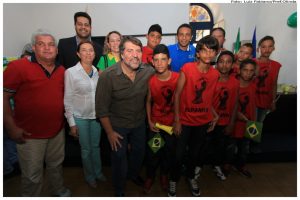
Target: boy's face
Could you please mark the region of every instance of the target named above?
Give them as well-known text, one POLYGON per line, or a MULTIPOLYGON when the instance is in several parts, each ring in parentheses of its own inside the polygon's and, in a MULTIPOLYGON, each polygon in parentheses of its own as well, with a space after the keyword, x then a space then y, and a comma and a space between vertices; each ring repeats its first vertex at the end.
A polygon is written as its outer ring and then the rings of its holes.
POLYGON ((179 46, 183 48, 187 48, 190 43, 190 42, 192 38, 192 32, 190 28, 185 27, 181 27, 178 32, 177 37, 179 45, 179 46))
POLYGON ((156 53, 153 57, 153 58, 152 62, 156 71, 156 72, 161 73, 163 73, 169 69, 169 64, 171 63, 171 59, 165 54, 161 53, 157 54, 156 53))
POLYGON ((241 70, 240 68, 240 78, 244 80, 245 81, 251 81, 253 79, 255 72, 255 66, 249 63, 250 64, 246 64, 241 70))
POLYGON ((264 41, 263 41, 259 47, 260 55, 261 57, 265 57, 269 58, 271 54, 275 49, 274 44, 272 40, 266 40, 264 41))
POLYGON ((216 67, 218 71, 222 74, 229 74, 229 73, 232 68, 233 61, 231 56, 229 55, 222 55, 219 59, 216 67))
POLYGON ((210 64, 212 60, 213 60, 216 55, 216 51, 212 49, 210 49, 205 46, 203 46, 202 49, 199 50, 196 54, 197 57, 200 61, 201 62, 205 64, 210 64))
POLYGON ((237 54, 237 58, 239 62, 241 62, 247 59, 253 58, 252 57, 252 48, 246 46, 242 46, 237 54))
POLYGON ((146 35, 147 41, 147 46, 151 48, 152 49, 153 49, 159 44, 160 44, 162 37, 161 39, 161 34, 155 31, 153 31, 146 35))

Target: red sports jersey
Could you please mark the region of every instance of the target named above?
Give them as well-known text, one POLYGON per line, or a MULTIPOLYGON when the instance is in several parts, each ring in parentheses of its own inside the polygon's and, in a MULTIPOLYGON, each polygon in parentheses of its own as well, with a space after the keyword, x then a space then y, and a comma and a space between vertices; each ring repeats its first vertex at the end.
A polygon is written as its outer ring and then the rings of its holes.
POLYGON ((159 80, 156 75, 152 76, 149 81, 150 90, 153 103, 151 111, 151 118, 152 122, 157 122, 166 125, 172 125, 174 120, 174 93, 179 75, 178 73, 174 72, 172 72, 171 77, 169 80, 165 81, 159 80))
MULTIPOLYGON (((256 88, 255 81, 253 81, 246 87, 240 87, 239 92, 239 97, 238 112, 240 112, 246 116, 248 120, 255 121, 256 119, 256 115, 255 94, 256 88)), ((246 127, 246 122, 237 119, 235 125, 235 127, 233 133, 233 137, 240 138, 244 137, 244 135, 246 127)))
POLYGON ((149 48, 148 46, 144 46, 142 49, 142 62, 144 63, 151 64, 152 66, 153 54, 153 49, 149 48))
POLYGON ((217 124, 220 125, 224 126, 229 124, 233 111, 238 93, 240 83, 239 82, 235 77, 231 76, 230 76, 228 80, 226 82, 222 82, 218 81, 215 91, 214 97, 213 106, 215 110, 219 116, 219 120, 217 124))
POLYGON ((184 73, 186 81, 180 97, 180 120, 183 125, 192 126, 200 126, 212 121, 213 117, 212 110, 213 95, 219 76, 219 72, 211 66, 207 73, 202 73, 198 70, 197 66, 197 62, 192 63, 187 63, 182 67, 181 71, 184 73))
POLYGON ((256 94, 256 104, 258 108, 267 109, 271 108, 271 106, 273 99, 273 93, 274 85, 280 69, 281 65, 281 64, 275 61, 271 60, 268 62, 261 62, 259 61, 260 60, 254 59, 259 67, 259 73, 256 79, 256 87, 257 85, 256 94))
POLYGON ((233 63, 233 65, 230 75, 237 78, 238 76, 239 65, 235 63, 233 63))

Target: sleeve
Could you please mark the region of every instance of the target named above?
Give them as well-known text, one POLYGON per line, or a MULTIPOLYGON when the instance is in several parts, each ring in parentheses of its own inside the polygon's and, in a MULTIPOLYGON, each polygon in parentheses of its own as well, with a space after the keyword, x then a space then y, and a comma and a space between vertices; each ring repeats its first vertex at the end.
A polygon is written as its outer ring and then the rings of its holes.
POLYGON ((14 62, 9 63, 6 69, 3 74, 3 81, 4 91, 7 92, 12 93, 16 93, 18 89, 21 85, 23 81, 23 77, 21 72, 20 69, 24 66, 18 67, 18 63, 19 65, 20 63, 18 60, 17 62, 13 61, 14 62))
POLYGON ((76 125, 73 115, 74 111, 73 110, 73 103, 72 99, 74 92, 74 87, 72 75, 70 71, 71 70, 66 70, 65 73, 65 82, 64 99, 65 112, 65 116, 67 119, 68 123, 70 127, 76 125))
POLYGON ((110 114, 110 108, 113 88, 112 82, 112 78, 111 78, 109 73, 107 73, 111 71, 104 71, 99 77, 96 89, 96 101, 96 107, 95 105, 96 112, 96 116, 97 118, 108 117, 110 114))
POLYGON ((97 68, 102 71, 106 70, 105 69, 104 57, 102 55, 97 65, 97 68))

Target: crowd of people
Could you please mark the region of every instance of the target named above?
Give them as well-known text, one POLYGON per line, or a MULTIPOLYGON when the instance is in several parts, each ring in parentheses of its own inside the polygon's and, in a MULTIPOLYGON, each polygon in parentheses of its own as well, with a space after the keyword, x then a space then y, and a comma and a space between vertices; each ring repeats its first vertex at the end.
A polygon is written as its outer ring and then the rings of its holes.
POLYGON ((65 156, 65 132, 79 139, 84 177, 87 184, 92 188, 98 188, 97 181, 106 181, 107 177, 103 173, 99 146, 101 135, 106 133, 111 150, 111 162, 112 184, 115 196, 125 196, 126 181, 130 180, 142 187, 145 193, 150 193, 155 180, 157 168, 160 168, 160 184, 168 196, 175 197, 177 184, 184 171, 192 196, 200 196, 201 192, 198 185, 200 173, 204 165, 210 165, 220 180, 225 181, 233 168, 249 179, 253 176, 246 166, 250 140, 244 136, 247 121, 263 121, 268 113, 276 109, 277 80, 281 64, 269 58, 275 48, 274 37, 264 36, 258 43, 259 58, 252 58, 253 45, 249 43, 243 44, 236 55, 223 47, 225 40, 225 30, 220 27, 212 29, 210 34, 197 41, 196 47, 190 43, 192 36, 192 27, 188 24, 183 24, 178 27, 176 35, 177 42, 168 46, 160 43, 163 36, 160 24, 153 24, 146 35, 147 45, 143 46, 140 40, 131 36, 123 36, 117 31, 110 31, 105 38, 104 48, 91 38, 92 18, 85 12, 77 12, 74 16, 75 36, 57 41, 49 31, 40 29, 33 33, 31 40, 32 51, 29 55, 10 63, 4 72, 3 85, 4 128, 7 136, 16 143, 18 159, 22 175, 21 184, 21 196, 41 196, 44 165, 49 177, 49 190, 56 196, 71 196, 71 190, 64 185, 62 164, 65 156), (147 142, 158 135, 165 144, 155 152, 147 142), (172 127, 172 131, 161 130, 157 123, 172 127), (140 174, 144 162, 146 170, 145 181, 140 174), (14 102, 14 110, 11 105, 12 98, 14 102))

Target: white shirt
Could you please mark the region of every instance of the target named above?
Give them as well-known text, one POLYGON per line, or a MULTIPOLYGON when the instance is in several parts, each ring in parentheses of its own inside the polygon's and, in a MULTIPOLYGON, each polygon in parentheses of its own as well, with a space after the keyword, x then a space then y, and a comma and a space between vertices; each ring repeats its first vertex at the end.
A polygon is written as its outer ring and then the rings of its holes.
POLYGON ((64 97, 65 115, 70 127, 76 125, 74 117, 84 119, 96 119, 95 110, 95 94, 97 82, 99 77, 97 69, 92 65, 93 70, 93 74, 91 78, 88 75, 83 68, 79 61, 74 67, 68 68, 65 72, 65 86, 64 97))

